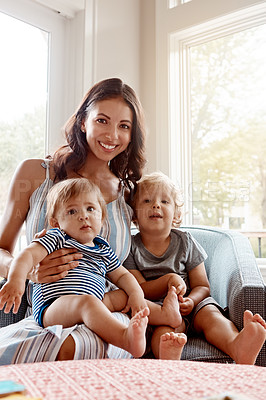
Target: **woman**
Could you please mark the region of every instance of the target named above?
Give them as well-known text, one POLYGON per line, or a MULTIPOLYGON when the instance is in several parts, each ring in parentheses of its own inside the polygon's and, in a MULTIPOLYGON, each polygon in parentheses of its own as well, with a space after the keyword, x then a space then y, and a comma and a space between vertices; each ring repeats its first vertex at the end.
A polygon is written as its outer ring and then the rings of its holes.
MULTIPOLYGON (((47 192, 54 183, 66 179, 80 177, 88 178, 98 185, 107 204, 108 218, 102 229, 101 235, 108 240, 122 263, 127 256, 130 246, 130 228, 132 211, 128 203, 136 185, 136 181, 140 178, 145 161, 144 154, 145 129, 143 111, 135 92, 119 79, 114 78, 102 81, 94 85, 86 95, 75 113, 65 125, 66 144, 56 151, 53 156, 45 160, 32 159, 24 161, 17 170, 12 180, 6 208, 0 225, 0 276, 6 277, 20 229, 25 220, 28 244, 36 233, 47 227, 45 217, 47 192)), ((0 355, 1 363, 29 362, 80 358, 101 357, 104 350, 91 354, 90 340, 94 340, 93 347, 102 347, 99 339, 83 326, 69 328, 61 331, 59 327, 54 327, 47 331, 38 329, 32 319, 22 321, 17 324, 1 329, 0 334, 1 342, 0 355), (19 339, 10 345, 10 338, 15 334, 19 339)), ((75 268, 81 255, 74 251, 60 250, 47 257, 42 264, 33 270, 28 278, 37 282, 48 282, 55 281, 66 275, 69 269, 75 268)), ((118 314, 119 318, 126 321, 126 317, 118 314)))

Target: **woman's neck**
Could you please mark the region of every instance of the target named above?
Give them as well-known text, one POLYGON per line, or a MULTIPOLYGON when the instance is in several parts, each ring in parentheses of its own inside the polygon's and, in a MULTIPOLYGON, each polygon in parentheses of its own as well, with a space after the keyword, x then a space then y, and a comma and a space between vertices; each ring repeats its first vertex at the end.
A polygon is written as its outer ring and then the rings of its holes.
POLYGON ((68 171, 68 178, 81 177, 86 178, 97 184, 101 191, 106 202, 109 203, 116 199, 117 199, 119 190, 119 180, 110 170, 108 163, 104 161, 94 158, 89 155, 86 160, 85 164, 81 169, 76 172, 72 171, 68 171))

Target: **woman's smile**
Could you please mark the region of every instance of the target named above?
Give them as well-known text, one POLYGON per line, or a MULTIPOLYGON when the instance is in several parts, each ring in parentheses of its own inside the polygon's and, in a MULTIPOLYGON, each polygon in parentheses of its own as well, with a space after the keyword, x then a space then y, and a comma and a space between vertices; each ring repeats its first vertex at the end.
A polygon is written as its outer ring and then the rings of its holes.
POLYGON ((114 150, 117 146, 118 145, 113 145, 107 144, 101 141, 99 141, 100 145, 105 149, 110 151, 114 150))
POLYGON ((133 121, 133 115, 132 111, 125 101, 121 97, 98 101, 90 111, 87 119, 84 123, 84 131, 86 134, 87 142, 92 153, 100 160, 109 161, 125 150, 128 146, 131 140, 131 136, 133 121))

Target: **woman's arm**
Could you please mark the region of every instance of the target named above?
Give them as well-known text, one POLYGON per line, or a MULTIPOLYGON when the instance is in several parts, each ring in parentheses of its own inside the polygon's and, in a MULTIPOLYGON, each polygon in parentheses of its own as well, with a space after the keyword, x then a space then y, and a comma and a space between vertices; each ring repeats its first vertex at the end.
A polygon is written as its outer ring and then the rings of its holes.
POLYGON ((18 167, 14 175, 10 186, 6 206, 1 220, 0 229, 0 275, 6 278, 13 258, 13 252, 22 226, 27 214, 29 207, 29 198, 38 185, 37 180, 40 185, 41 178, 45 179, 44 172, 42 177, 37 172, 38 166, 43 169, 40 165, 41 161, 39 160, 26 160, 18 167))
MULTIPOLYGON (((32 159, 21 162, 14 175, 10 187, 7 201, 4 213, 1 220, 0 227, 0 276, 6 278, 13 258, 13 252, 22 226, 26 218, 29 208, 29 202, 32 194, 42 183, 45 179, 45 170, 41 164, 44 160, 36 159, 32 159)), ((46 283, 58 280, 65 276, 70 269, 75 268, 78 264, 77 260, 83 256, 74 249, 63 249, 55 252, 46 257, 41 264, 35 267, 28 275, 29 279, 35 282, 46 283)))

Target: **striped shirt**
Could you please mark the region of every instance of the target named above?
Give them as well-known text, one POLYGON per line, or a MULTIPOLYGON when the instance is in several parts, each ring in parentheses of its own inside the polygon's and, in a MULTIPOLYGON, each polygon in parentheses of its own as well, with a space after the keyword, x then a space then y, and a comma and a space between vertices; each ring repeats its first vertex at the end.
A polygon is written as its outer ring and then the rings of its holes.
POLYGON ((65 277, 55 282, 39 284, 34 284, 33 289, 33 314, 37 322, 40 309, 44 304, 64 295, 75 295, 90 294, 102 300, 105 292, 106 273, 112 272, 121 265, 117 257, 107 242, 98 235, 93 241, 96 246, 92 247, 80 243, 59 229, 55 228, 48 231, 45 236, 34 240, 44 246, 49 254, 56 250, 63 248, 76 248, 83 256, 79 263, 78 267, 69 271, 65 277))

